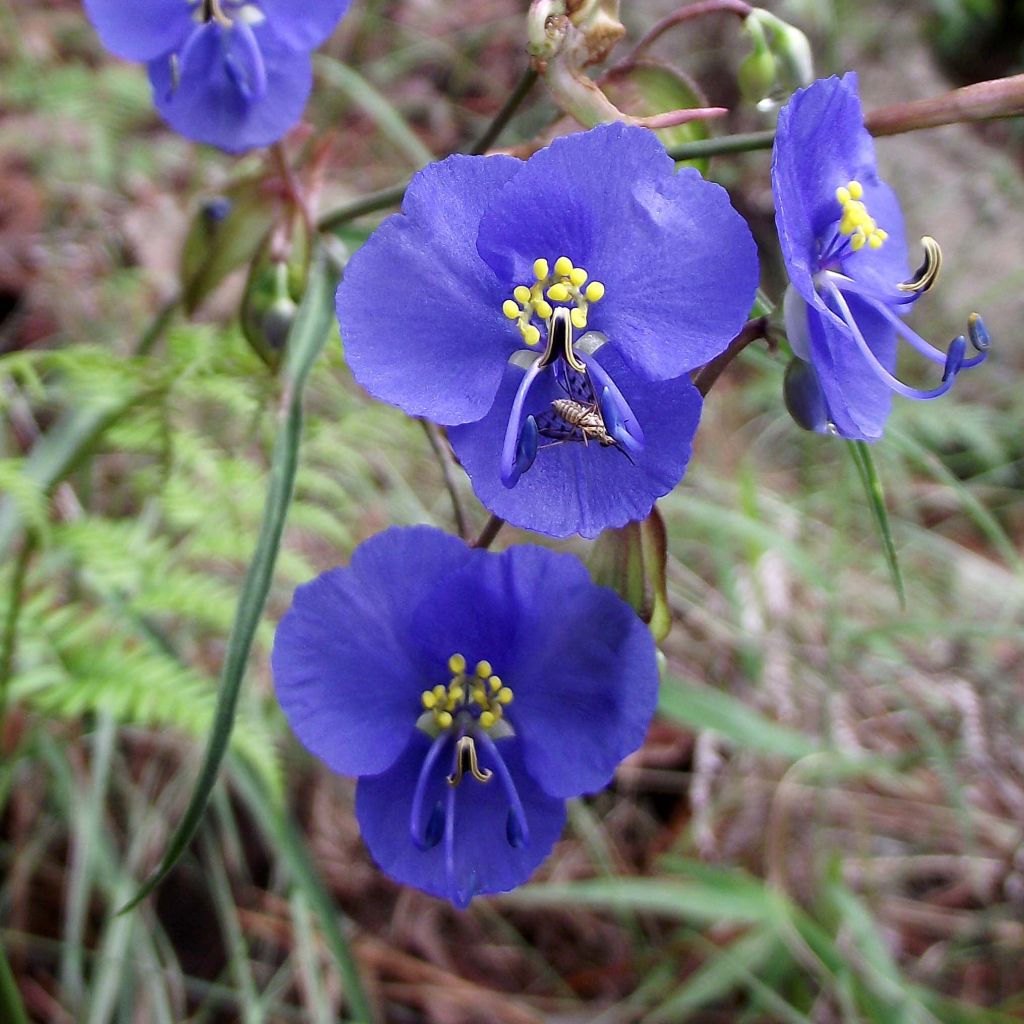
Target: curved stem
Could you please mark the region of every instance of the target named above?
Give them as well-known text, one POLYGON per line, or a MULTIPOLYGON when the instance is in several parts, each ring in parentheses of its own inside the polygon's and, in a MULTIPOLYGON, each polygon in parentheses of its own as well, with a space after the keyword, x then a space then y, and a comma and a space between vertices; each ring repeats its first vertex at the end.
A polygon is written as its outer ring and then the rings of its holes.
POLYGON ((713 13, 730 13, 742 18, 748 17, 753 7, 742 0, 701 0, 678 10, 667 16, 650 29, 633 50, 630 60, 635 60, 655 42, 665 32, 678 25, 713 13))
POLYGON ((453 472, 454 460, 442 431, 436 424, 424 419, 419 419, 440 468, 445 486, 450 498, 457 534, 462 539, 467 541, 469 534, 468 523, 459 493, 455 473, 453 472))

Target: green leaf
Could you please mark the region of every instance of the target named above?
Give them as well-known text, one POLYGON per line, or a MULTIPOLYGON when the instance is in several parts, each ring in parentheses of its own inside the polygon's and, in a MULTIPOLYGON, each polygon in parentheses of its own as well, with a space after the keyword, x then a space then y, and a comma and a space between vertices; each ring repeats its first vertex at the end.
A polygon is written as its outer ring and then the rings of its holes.
POLYGON ((165 878, 190 843, 203 815, 231 737, 241 685, 250 651, 268 593, 293 490, 301 437, 303 388, 310 369, 323 348, 333 324, 334 300, 337 273, 321 248, 314 259, 306 293, 288 339, 284 369, 281 420, 273 450, 269 484, 259 538, 244 581, 226 651, 214 721, 199 776, 184 815, 170 839, 159 867, 121 912, 129 910, 154 889, 165 878))
POLYGON ((876 525, 878 529, 888 569, 902 609, 906 610, 906 597, 904 584, 880 478, 875 467, 870 448, 865 441, 850 441, 848 445, 848 449, 857 468, 876 525))
POLYGON ((724 692, 698 684, 691 684, 674 677, 667 677, 662 685, 658 712, 668 718, 694 728, 711 730, 734 742, 739 747, 762 754, 781 756, 791 760, 798 760, 823 749, 815 740, 765 717, 736 698, 724 692))

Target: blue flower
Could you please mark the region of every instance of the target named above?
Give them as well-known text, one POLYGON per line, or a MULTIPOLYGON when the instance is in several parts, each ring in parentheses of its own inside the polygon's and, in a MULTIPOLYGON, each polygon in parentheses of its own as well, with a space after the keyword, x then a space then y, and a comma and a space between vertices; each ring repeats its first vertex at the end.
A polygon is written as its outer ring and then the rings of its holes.
POLYGON ((108 50, 125 59, 147 62, 157 108, 169 125, 187 137, 235 153, 277 141, 301 116, 313 82, 310 51, 326 39, 346 9, 350 0, 318 0, 314 3, 295 4, 287 0, 85 0, 85 10, 108 50))
POLYGON ((819 81, 797 92, 780 113, 773 154, 772 181, 778 231, 790 283, 784 309, 789 340, 797 357, 786 375, 786 399, 792 415, 804 428, 869 442, 881 437, 893 393, 916 399, 933 399, 949 391, 958 372, 984 361, 990 341, 980 316, 972 313, 967 332, 978 355, 965 360, 966 340, 961 335, 942 353, 905 324, 903 317, 937 279, 942 253, 933 238, 922 238, 926 258, 915 274, 909 272, 902 214, 894 192, 878 176, 873 142, 865 127, 855 73, 819 81), (943 369, 941 384, 929 390, 913 389, 894 376, 899 336, 943 369))
POLYGON ((464 907, 474 895, 506 891, 525 881, 550 851, 565 825, 565 799, 605 787, 619 761, 641 744, 655 708, 658 678, 653 641, 647 629, 614 593, 593 583, 577 558, 525 545, 499 554, 474 549, 430 527, 392 528, 360 545, 347 568, 333 569, 300 588, 277 631, 272 660, 277 694, 289 722, 304 745, 337 772, 359 776, 355 806, 365 843, 381 868, 396 879, 464 907))
POLYGON ((689 168, 678 172, 652 132, 614 123, 558 140, 524 162, 504 156, 455 156, 424 169, 412 180, 400 213, 385 221, 351 260, 338 292, 337 307, 347 359, 357 379, 373 396, 451 427, 448 435, 480 498, 491 511, 517 525, 562 537, 577 532, 587 536, 647 515, 656 499, 677 485, 685 470, 702 403, 687 374, 722 351, 746 321, 756 289, 759 268, 751 234, 722 189, 689 168))

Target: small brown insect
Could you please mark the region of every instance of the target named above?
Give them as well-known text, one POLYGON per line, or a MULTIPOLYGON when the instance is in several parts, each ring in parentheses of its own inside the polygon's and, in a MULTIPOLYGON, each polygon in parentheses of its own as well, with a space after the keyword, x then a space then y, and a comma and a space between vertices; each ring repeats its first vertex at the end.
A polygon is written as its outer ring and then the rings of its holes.
POLYGON ((570 399, 555 399, 551 405, 552 411, 568 425, 579 429, 583 435, 584 444, 590 439, 598 441, 602 446, 618 446, 616 439, 609 434, 597 404, 588 404, 570 399))

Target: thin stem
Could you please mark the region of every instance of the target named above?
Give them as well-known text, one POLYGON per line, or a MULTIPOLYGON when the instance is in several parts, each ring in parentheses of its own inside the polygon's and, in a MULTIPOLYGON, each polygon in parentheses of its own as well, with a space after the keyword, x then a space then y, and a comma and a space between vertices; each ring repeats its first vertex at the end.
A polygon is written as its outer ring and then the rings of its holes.
MULTIPOLYGON (((865 121, 870 132, 880 136, 898 134, 963 121, 974 121, 1024 115, 1024 74, 976 84, 929 99, 880 108, 868 114, 865 121)), ((759 150, 770 149, 774 141, 774 130, 764 130, 690 142, 671 147, 667 151, 674 160, 685 160, 759 150)), ((407 182, 364 196, 325 215, 319 222, 320 230, 333 230, 362 215, 399 204, 407 186, 407 182)))
POLYGON ((133 355, 138 356, 146 356, 166 331, 179 307, 182 300, 181 294, 176 294, 164 302, 135 344, 133 355))
POLYGON ((896 104, 881 108, 867 114, 865 123, 873 136, 885 136, 957 123, 1024 115, 1024 74, 978 83, 944 93, 936 97, 896 104))
POLYGON ((24 587, 30 562, 36 546, 36 539, 34 533, 27 533, 13 570, 8 597, 8 605, 3 628, 2 643, 0 650, 0 736, 2 736, 6 716, 9 686, 13 672, 18 622, 23 604, 24 587))
POLYGON ((674 12, 660 21, 639 41, 632 54, 630 59, 635 60, 655 42, 663 33, 678 25, 714 13, 730 13, 742 18, 748 17, 753 7, 742 0, 700 0, 674 12))
POLYGON ((538 72, 531 67, 524 72, 516 86, 479 140, 473 146, 469 151, 470 155, 481 155, 490 149, 519 107, 532 90, 539 77, 538 72))
POLYGON ((400 204, 408 186, 408 179, 398 184, 360 197, 329 212, 321 217, 317 225, 320 231, 333 231, 362 216, 400 204))
POLYGON ((312 214, 306 201, 302 186, 290 164, 283 143, 279 142, 273 144, 270 149, 271 155, 284 184, 287 196, 299 213, 307 232, 307 237, 312 237, 315 230, 315 224, 312 214))
POLYGON ((484 549, 488 549, 497 536, 505 522, 504 520, 496 515, 492 513, 476 540, 470 543, 470 547, 484 549))
MULTIPOLYGON (((362 216, 395 206, 401 203, 409 183, 407 179, 397 185, 362 196, 325 214, 317 224, 320 231, 333 231, 362 216)), ((471 147, 470 155, 481 155, 492 145, 520 105, 532 89, 539 77, 531 67, 524 73, 516 87, 481 138, 471 147)))
POLYGON ((755 132, 735 134, 684 143, 667 149, 669 156, 676 160, 686 160, 751 151, 770 149, 774 143, 774 130, 764 130, 755 132))
POLYGON ((694 373, 693 383, 702 396, 706 396, 724 371, 746 347, 755 341, 763 338, 771 342, 768 332, 768 318, 763 316, 748 322, 723 353, 694 373))
POLYGON ((454 461, 450 450, 440 428, 430 421, 421 418, 420 422, 441 470, 445 486, 448 491, 452 506, 454 520, 459 537, 464 540, 468 540, 469 534, 468 523, 459 493, 454 471, 454 461))

